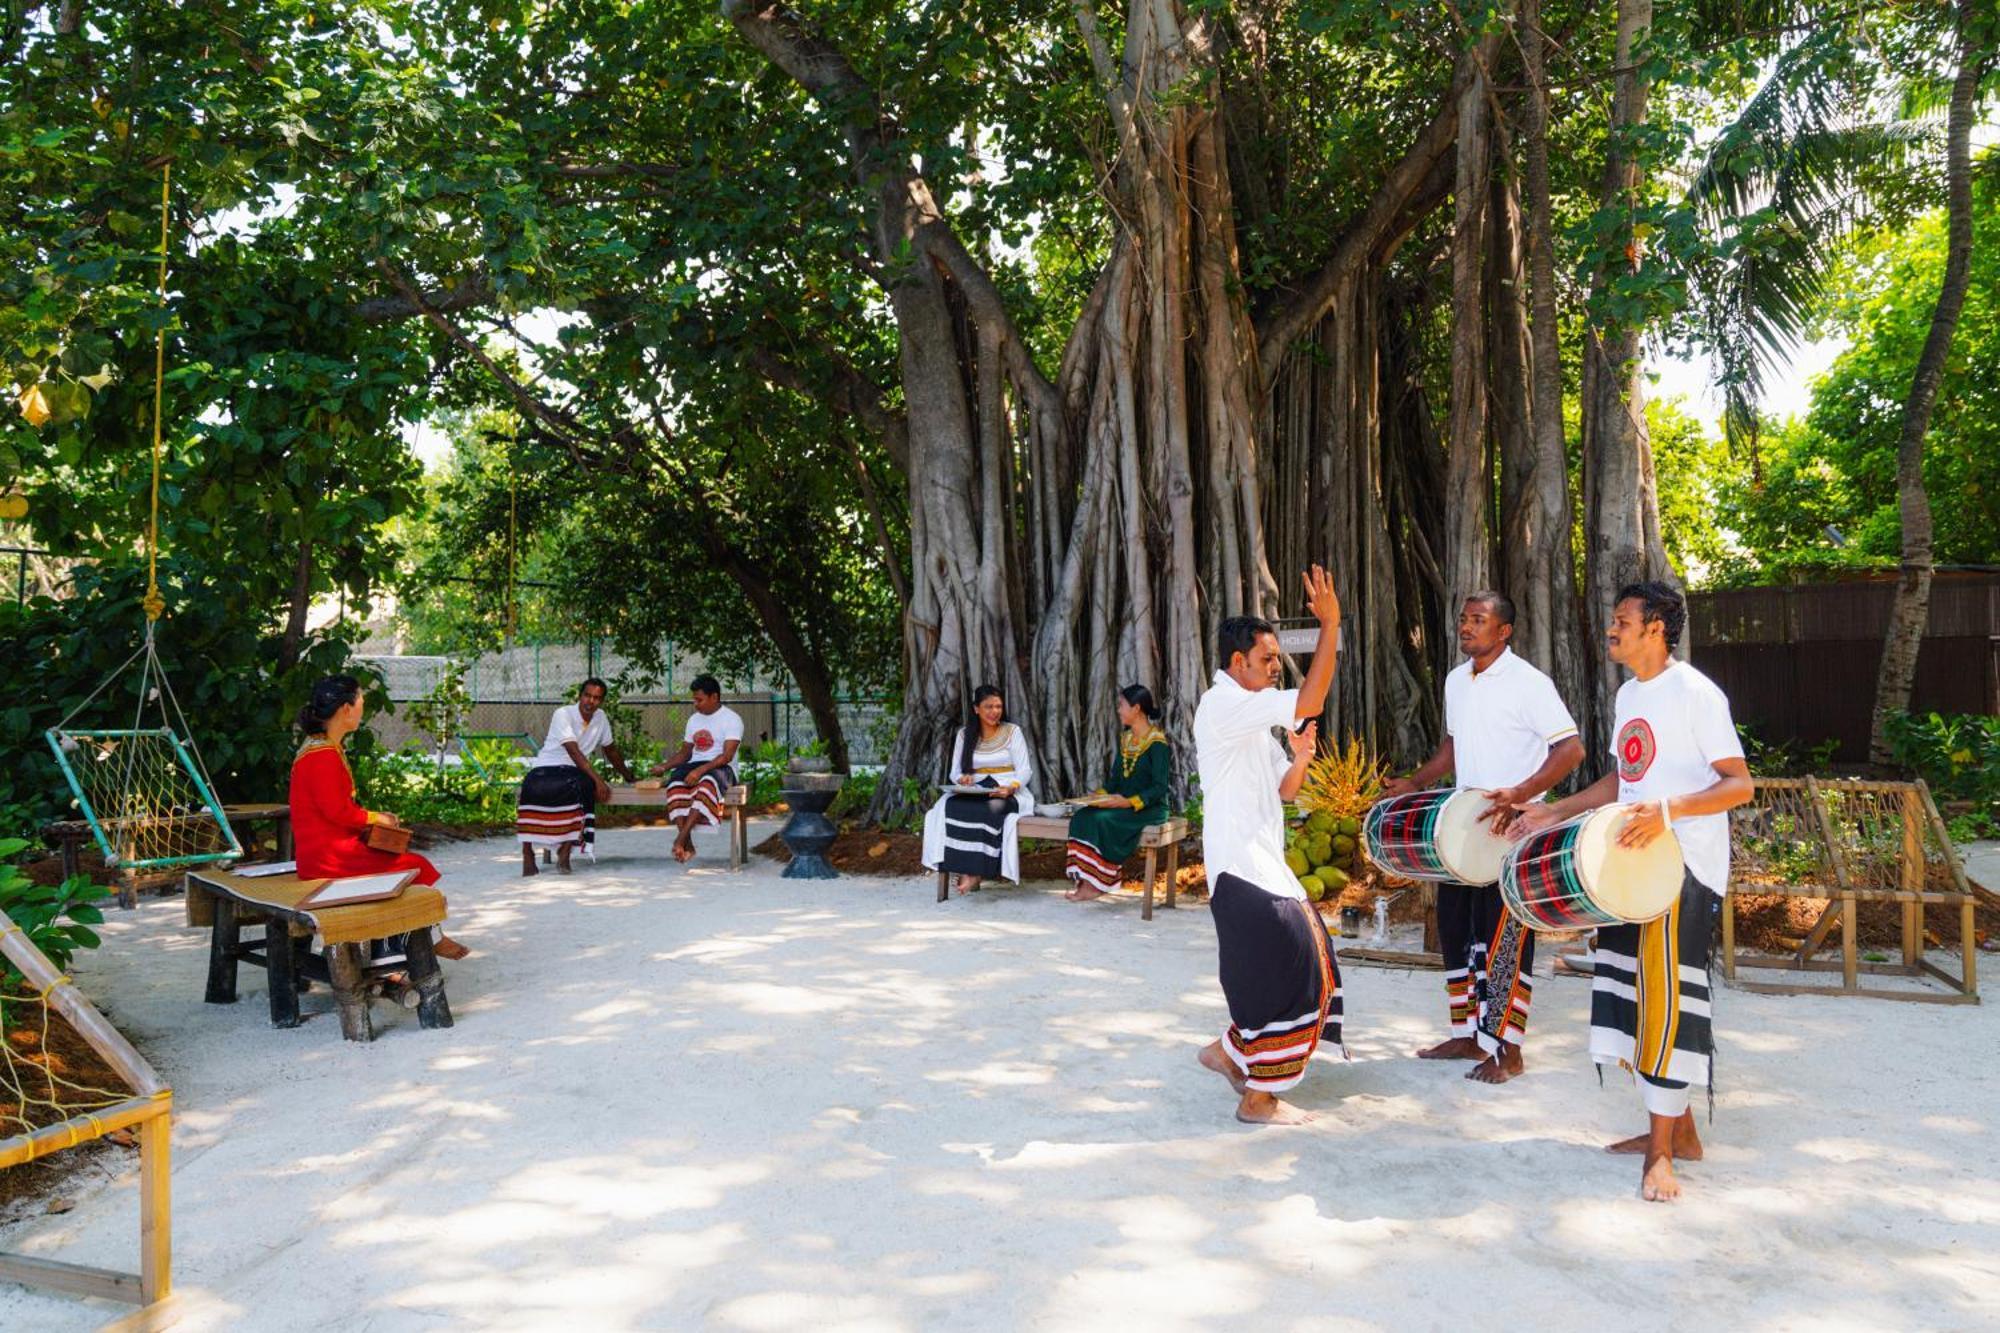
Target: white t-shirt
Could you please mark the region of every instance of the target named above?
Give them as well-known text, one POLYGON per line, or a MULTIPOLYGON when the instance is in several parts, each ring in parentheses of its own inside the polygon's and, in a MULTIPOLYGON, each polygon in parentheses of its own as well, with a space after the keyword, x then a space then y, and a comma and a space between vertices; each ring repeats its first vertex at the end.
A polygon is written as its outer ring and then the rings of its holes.
POLYGON ((565 742, 574 742, 586 757, 612 743, 612 730, 607 714, 601 709, 594 713, 588 724, 584 723, 579 706, 572 704, 557 708, 552 715, 544 744, 535 759, 534 766, 573 765, 573 760, 565 748, 565 742))
POLYGON ((1482 672, 1475 672, 1469 658, 1448 674, 1444 691, 1446 729, 1453 741, 1455 781, 1458 787, 1488 790, 1513 786, 1532 776, 1547 759, 1550 746, 1577 733, 1577 726, 1548 676, 1507 648, 1482 672))
MULTIPOLYGON (((1620 802, 1655 801, 1701 791, 1716 782, 1715 761, 1744 757, 1725 694, 1692 665, 1673 660, 1663 672, 1649 681, 1627 680, 1616 695, 1612 756, 1618 768, 1620 802)), ((1718 895, 1727 892, 1730 854, 1729 823, 1726 813, 1677 818, 1672 822, 1689 872, 1718 895)))
POLYGON ((1296 722, 1298 690, 1246 690, 1220 670, 1197 706, 1193 728, 1201 790, 1204 861, 1212 893, 1220 874, 1231 873, 1275 896, 1304 899, 1305 892, 1283 859, 1283 807, 1278 788, 1291 762, 1281 742, 1271 734, 1274 727, 1292 728, 1296 722))
POLYGON ((684 741, 692 748, 691 763, 702 764, 720 758, 728 741, 742 742, 744 734, 744 724, 740 716, 727 706, 720 706, 714 713, 705 715, 697 711, 688 716, 684 729, 684 741))

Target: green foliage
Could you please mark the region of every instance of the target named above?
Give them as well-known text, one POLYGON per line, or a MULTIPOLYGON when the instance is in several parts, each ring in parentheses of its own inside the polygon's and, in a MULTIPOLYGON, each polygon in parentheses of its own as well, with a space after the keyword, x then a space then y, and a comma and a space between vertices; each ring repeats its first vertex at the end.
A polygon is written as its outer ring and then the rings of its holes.
POLYGON ((602 706, 610 721, 614 743, 634 772, 640 772, 660 762, 667 753, 666 746, 647 732, 642 711, 635 706, 623 704, 614 697, 608 697, 602 706))
POLYGON ((865 816, 881 778, 880 770, 852 773, 827 810, 827 818, 837 825, 865 816))
MULTIPOLYGON (((65 971, 77 951, 97 948, 101 939, 91 927, 103 923, 103 913, 97 903, 109 896, 109 891, 78 874, 57 885, 36 885, 12 860, 28 847, 26 839, 0 838, 0 908, 31 944, 40 950, 59 971, 65 971)), ((0 957, 0 976, 10 982, 21 980, 21 973, 12 963, 0 957)))
POLYGON ((443 665, 436 681, 423 697, 407 706, 411 722, 430 742, 441 773, 444 752, 460 734, 474 704, 465 683, 464 665, 449 658, 443 665))
POLYGON ((1808 746, 1794 738, 1767 743, 1752 724, 1738 722, 1737 731, 1744 749, 1747 764, 1754 777, 1796 777, 1829 775, 1834 756, 1841 746, 1836 738, 1808 746))
POLYGON ((1993 808, 2000 815, 2000 717, 1981 715, 1942 715, 1935 712, 1922 716, 1905 713, 1891 716, 1887 730, 1895 760, 1921 776, 1939 798, 1975 801, 1993 808))
MULTIPOLYGON (((157 626, 158 651, 201 758, 223 801, 276 799, 282 795, 296 741, 290 722, 313 679, 348 668, 346 644, 335 637, 309 639, 297 664, 285 670, 277 663, 269 608, 249 595, 234 570, 187 557, 164 561, 159 572, 172 610, 157 626)), ((42 735, 80 705, 140 646, 143 621, 138 603, 145 584, 145 569, 127 563, 79 566, 66 599, 35 598, 20 606, 0 600, 0 641, 8 644, 11 669, 0 676, 0 775, 0 835, 30 832, 70 811, 72 798, 42 735)), ((76 720, 77 727, 128 727, 138 705, 136 673, 129 673, 76 720)))
POLYGON ((512 826, 520 778, 514 772, 496 769, 483 773, 471 765, 439 766, 432 755, 403 752, 382 752, 366 748, 351 751, 348 758, 356 783, 356 801, 368 809, 392 812, 406 823, 512 826))

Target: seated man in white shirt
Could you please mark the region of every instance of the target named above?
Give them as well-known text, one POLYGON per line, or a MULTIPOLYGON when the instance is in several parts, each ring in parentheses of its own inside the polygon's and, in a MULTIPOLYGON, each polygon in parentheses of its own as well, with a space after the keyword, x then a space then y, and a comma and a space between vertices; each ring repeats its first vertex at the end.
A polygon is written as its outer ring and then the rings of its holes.
POLYGON ((694 709, 684 725, 684 741, 678 752, 654 771, 668 774, 666 797, 668 818, 679 831, 672 851, 676 860, 684 863, 694 856, 693 829, 698 824, 713 826, 721 822, 724 797, 737 780, 733 765, 745 731, 741 716, 722 704, 720 685, 713 675, 702 674, 690 684, 694 709))
POLYGON ((601 710, 606 697, 606 683, 592 676, 579 687, 576 704, 559 707, 552 715, 544 744, 523 780, 517 803, 517 834, 522 848, 524 876, 537 875, 537 848, 555 847, 561 871, 569 872, 572 847, 594 845, 595 802, 609 799, 610 788, 593 767, 589 757, 601 749, 625 782, 633 777, 613 737, 608 715, 601 710))
POLYGON ((1662 917, 1643 923, 1599 928, 1594 953, 1590 1046, 1593 1062, 1632 1070, 1650 1119, 1648 1132, 1608 1146, 1613 1153, 1644 1154, 1640 1195, 1650 1201, 1671 1201, 1681 1194, 1673 1160, 1701 1160, 1702 1148, 1689 1103, 1693 1085, 1710 1086, 1713 1039, 1709 964, 1712 933, 1729 877, 1730 839, 1727 811, 1752 799, 1753 786, 1725 696, 1709 678, 1671 655, 1685 625, 1685 600, 1672 586, 1651 580, 1621 588, 1607 635, 1610 660, 1634 673, 1617 692, 1612 752, 1616 769, 1582 792, 1552 804, 1523 803, 1511 831, 1517 838, 1614 801, 1636 805, 1617 841, 1644 847, 1672 826, 1686 870, 1679 899, 1662 917))
POLYGON ((1273 626, 1259 618, 1233 617, 1222 623, 1218 646, 1223 666, 1197 706, 1193 728, 1203 801, 1203 846, 1218 946, 1220 981, 1231 1020, 1223 1038, 1201 1049, 1201 1064, 1226 1078, 1239 1096, 1236 1117, 1250 1124, 1299 1124, 1312 1117, 1276 1096, 1298 1084, 1322 1037, 1340 1043, 1342 1014, 1337 963, 1325 924, 1283 858, 1283 802, 1295 796, 1316 749, 1316 725, 1334 674, 1340 612, 1331 577, 1317 565, 1305 578, 1307 605, 1320 623, 1317 645, 1301 689, 1276 690, 1283 658, 1273 626), (1286 764, 1276 730, 1285 731, 1291 760, 1286 764))

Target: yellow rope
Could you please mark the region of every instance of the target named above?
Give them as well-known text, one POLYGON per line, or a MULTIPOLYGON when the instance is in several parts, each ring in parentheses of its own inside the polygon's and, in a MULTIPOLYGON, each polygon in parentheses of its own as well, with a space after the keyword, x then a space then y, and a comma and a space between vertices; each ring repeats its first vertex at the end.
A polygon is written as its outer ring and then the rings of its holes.
POLYGON ((147 543, 148 565, 148 587, 143 603, 147 621, 156 622, 164 612, 165 605, 157 580, 158 523, 162 448, 162 421, 165 321, 167 302, 167 285, 171 162, 162 164, 162 190, 158 290, 163 320, 156 332, 156 356, 152 451, 151 507, 147 543))

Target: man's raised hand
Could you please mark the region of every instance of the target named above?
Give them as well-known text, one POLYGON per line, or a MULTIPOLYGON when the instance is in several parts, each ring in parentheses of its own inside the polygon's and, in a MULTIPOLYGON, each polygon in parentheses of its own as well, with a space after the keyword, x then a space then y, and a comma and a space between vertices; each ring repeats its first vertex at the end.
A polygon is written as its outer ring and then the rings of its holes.
POLYGON ((1303 576, 1307 607, 1324 628, 1338 626, 1340 618, 1340 607, 1332 575, 1319 564, 1315 564, 1303 576))

